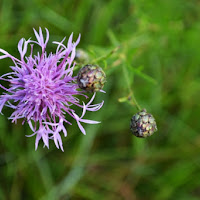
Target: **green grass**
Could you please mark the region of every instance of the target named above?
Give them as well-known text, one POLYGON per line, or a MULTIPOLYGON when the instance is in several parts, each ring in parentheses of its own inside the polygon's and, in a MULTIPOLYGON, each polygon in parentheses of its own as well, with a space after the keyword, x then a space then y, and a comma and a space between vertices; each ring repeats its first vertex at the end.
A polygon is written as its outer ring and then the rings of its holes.
MULTIPOLYGON (((199 134, 200 126, 199 120, 200 110, 199 102, 200 96, 200 5, 198 0, 166 0, 144 0, 138 1, 134 0, 124 1, 120 0, 98 1, 86 0, 50 1, 34 0, 30 1, 18 0, 1 0, 0 5, 0 47, 18 58, 17 43, 23 37, 27 39, 34 36, 32 28, 47 27, 50 32, 50 41, 60 40, 65 36, 69 36, 73 31, 76 38, 81 32, 81 41, 78 47, 85 49, 90 55, 91 62, 97 63, 104 68, 107 75, 107 81, 105 88, 106 94, 98 93, 96 103, 105 100, 104 108, 95 113, 88 113, 86 117, 103 122, 98 125, 86 125, 87 136, 82 135, 78 129, 75 120, 72 126, 67 127, 69 137, 63 138, 65 153, 57 149, 51 141, 49 149, 43 148, 41 142, 37 151, 34 150, 34 138, 26 138, 25 135, 32 133, 27 125, 13 124, 7 119, 11 112, 7 107, 3 111, 4 115, 0 115, 0 199, 27 200, 52 200, 56 199, 95 200, 119 200, 123 199, 130 200, 175 200, 197 200, 200 196, 199 188, 200 184, 200 138, 199 134), (127 99, 134 94, 141 107, 146 109, 153 114, 157 121, 158 131, 151 137, 144 139, 134 137, 129 130, 130 119, 137 111, 136 107, 127 99)), ((8 59, 0 60, 0 75, 10 71, 9 66, 13 63, 8 59)), ((49 44, 49 51, 55 51, 56 46, 49 44)))

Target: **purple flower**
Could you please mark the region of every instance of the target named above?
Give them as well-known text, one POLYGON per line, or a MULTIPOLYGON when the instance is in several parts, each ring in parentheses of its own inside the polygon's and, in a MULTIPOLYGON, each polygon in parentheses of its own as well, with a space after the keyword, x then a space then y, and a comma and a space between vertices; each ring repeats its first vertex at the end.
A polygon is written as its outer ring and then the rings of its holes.
POLYGON ((36 150, 39 142, 42 138, 45 147, 46 145, 49 149, 49 139, 53 139, 57 148, 63 150, 62 140, 60 135, 63 131, 65 138, 67 135, 67 131, 64 125, 65 122, 71 125, 71 123, 65 119, 65 113, 75 119, 82 133, 86 134, 85 130, 81 124, 81 122, 91 124, 100 123, 92 120, 82 119, 87 111, 98 111, 103 105, 103 100, 101 103, 92 105, 92 102, 95 97, 95 93, 89 102, 81 104, 77 96, 78 95, 84 95, 87 99, 87 96, 83 94, 83 91, 78 90, 78 85, 76 81, 76 76, 73 76, 73 71, 75 64, 74 60, 76 47, 80 40, 80 35, 75 43, 72 42, 73 33, 70 36, 66 47, 63 43, 65 38, 60 42, 52 42, 57 45, 56 53, 51 53, 47 54, 46 48, 49 38, 49 33, 46 28, 46 40, 43 36, 41 28, 40 27, 39 32, 34 31, 37 41, 29 39, 26 41, 23 37, 18 44, 18 48, 21 58, 17 59, 1 48, 0 51, 3 55, 0 56, 0 60, 8 57, 12 59, 14 66, 11 66, 12 72, 5 74, 0 77, 0 80, 9 82, 11 87, 7 88, 0 84, 0 87, 6 91, 0 96, 0 113, 4 105, 14 110, 9 119, 16 123, 18 119, 24 118, 23 123, 27 121, 31 129, 34 133, 28 136, 29 137, 36 135, 35 148, 36 150), (79 118, 72 107, 74 105, 82 108, 82 114, 79 118), (33 54, 33 47, 35 43, 41 47, 41 53, 33 54), (30 45, 30 54, 27 58, 26 56, 28 45, 30 45))

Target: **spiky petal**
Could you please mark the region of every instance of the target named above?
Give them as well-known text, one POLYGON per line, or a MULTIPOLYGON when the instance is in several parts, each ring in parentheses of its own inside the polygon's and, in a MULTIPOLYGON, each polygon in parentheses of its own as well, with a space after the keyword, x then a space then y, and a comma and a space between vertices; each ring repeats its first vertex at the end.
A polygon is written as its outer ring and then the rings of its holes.
POLYGON ((64 125, 64 123, 72 124, 64 118, 66 113, 75 119, 82 133, 85 134, 85 130, 81 124, 82 123, 95 124, 99 122, 83 119, 86 111, 97 111, 102 107, 103 101, 98 104, 92 105, 95 94, 87 104, 81 104, 77 95, 82 95, 86 97, 83 92, 78 90, 78 85, 76 81, 77 77, 72 75, 75 64, 73 61, 75 57, 76 46, 77 46, 80 40, 80 35, 75 43, 72 42, 73 34, 70 35, 68 42, 66 47, 63 43, 65 39, 60 42, 52 42, 57 45, 56 53, 51 53, 47 54, 46 48, 49 38, 49 32, 46 28, 46 38, 43 37, 42 29, 40 27, 38 33, 34 28, 34 32, 37 40, 35 41, 29 39, 26 41, 23 37, 18 44, 18 50, 20 54, 20 60, 14 57, 4 50, 0 49, 1 54, 0 59, 11 58, 15 66, 11 66, 12 72, 5 74, 0 77, 0 81, 8 81, 10 84, 10 88, 5 88, 1 83, 0 85, 5 91, 0 97, 0 113, 4 106, 10 107, 14 110, 10 117, 11 121, 16 123, 19 118, 24 119, 23 122, 27 121, 33 133, 31 136, 36 135, 35 149, 37 149, 39 141, 42 140, 45 146, 49 148, 49 141, 50 139, 54 140, 56 147, 64 151, 60 133, 63 132, 65 137, 67 135, 67 131, 64 125), (83 113, 81 117, 77 115, 71 105, 75 105, 83 109, 83 113), (41 47, 41 53, 33 54, 33 49, 35 43, 41 47), (30 44, 31 50, 30 55, 26 58, 27 49, 30 44))

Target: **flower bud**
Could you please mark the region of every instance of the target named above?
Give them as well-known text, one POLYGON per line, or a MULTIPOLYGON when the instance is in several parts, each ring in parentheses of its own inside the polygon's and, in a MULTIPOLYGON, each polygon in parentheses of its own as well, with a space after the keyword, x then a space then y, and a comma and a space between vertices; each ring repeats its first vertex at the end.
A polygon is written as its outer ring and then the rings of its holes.
POLYGON ((89 57, 87 53, 86 51, 85 53, 85 51, 81 49, 77 49, 76 51, 75 60, 77 63, 83 63, 81 64, 86 63, 89 61, 89 57))
POLYGON ((143 110, 135 114, 131 119, 130 128, 132 132, 135 136, 145 138, 152 135, 153 133, 157 131, 157 127, 156 122, 154 118, 151 114, 147 113, 146 109, 143 109, 143 110))
POLYGON ((89 64, 87 65, 86 65, 82 68, 80 70, 77 77, 77 81, 80 88, 88 92, 95 92, 100 90, 103 88, 104 84, 106 81, 106 76, 104 72, 100 66, 94 65, 89 64))

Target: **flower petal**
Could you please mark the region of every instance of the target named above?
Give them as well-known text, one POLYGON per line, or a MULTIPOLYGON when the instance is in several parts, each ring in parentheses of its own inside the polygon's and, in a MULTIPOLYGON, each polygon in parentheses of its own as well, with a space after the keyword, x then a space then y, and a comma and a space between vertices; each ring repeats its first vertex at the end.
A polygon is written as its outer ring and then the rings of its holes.
POLYGON ((102 122, 92 120, 84 119, 79 119, 79 121, 84 123, 91 124, 97 124, 102 122))
POLYGON ((36 139, 35 142, 35 150, 37 150, 39 141, 41 138, 42 137, 40 133, 37 133, 36 139))
POLYGON ((81 124, 77 119, 76 121, 77 123, 79 128, 84 135, 86 135, 86 131, 85 130, 81 124))

